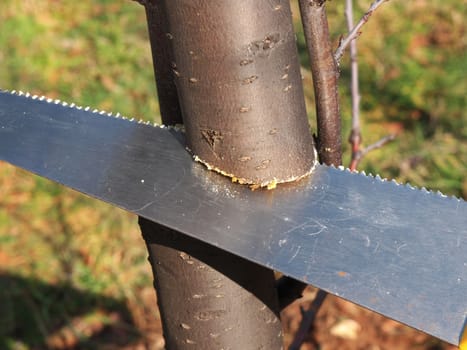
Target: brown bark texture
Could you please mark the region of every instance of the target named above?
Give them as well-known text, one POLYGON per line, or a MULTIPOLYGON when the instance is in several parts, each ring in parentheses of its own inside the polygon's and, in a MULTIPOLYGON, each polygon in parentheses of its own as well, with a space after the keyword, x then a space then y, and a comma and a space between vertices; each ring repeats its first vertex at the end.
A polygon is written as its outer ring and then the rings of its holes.
POLYGON ((172 39, 174 51, 174 73, 187 134, 188 148, 206 165, 244 183, 262 185, 291 181, 306 175, 314 163, 314 152, 306 113, 295 37, 289 3, 282 0, 247 0, 225 1, 203 0, 175 0, 166 2, 170 31, 167 35, 172 39))
MULTIPOLYGON (((194 153, 207 163, 252 183, 261 183, 298 177, 308 172, 314 162, 312 142, 307 121, 289 5, 287 1, 213 1, 150 0, 142 2, 146 8, 158 88, 159 99, 170 98, 178 94, 189 144, 194 153), (169 94, 161 89, 173 89, 169 94), (170 69, 172 75, 164 74, 170 69)), ((282 347, 281 327, 275 279, 272 271, 141 218, 140 224, 150 255, 167 349, 259 348, 278 349, 282 347)), ((166 124, 177 123, 180 118, 167 100, 161 103, 162 121, 166 124), (162 108, 164 102, 169 108, 162 108)))
POLYGON ((172 42, 166 34, 168 30, 167 16, 165 14, 164 1, 147 1, 142 2, 145 6, 148 25, 148 29, 151 45, 154 72, 156 77, 157 92, 159 101, 160 112, 163 117, 163 123, 168 125, 183 124, 178 97, 173 77, 173 68, 171 65, 174 60, 173 55, 172 42))
POLYGON ((321 162, 325 164, 339 166, 342 161, 341 130, 338 95, 338 68, 333 56, 333 51, 331 45, 325 6, 325 0, 299 0, 302 21, 307 44, 313 80, 316 105, 317 123, 318 128, 317 147, 318 154, 321 162))
POLYGON ((282 329, 279 315, 277 295, 274 287, 275 279, 272 271, 268 269, 182 234, 162 227, 156 223, 140 218, 139 222, 150 253, 150 261, 155 277, 154 285, 157 292, 159 308, 163 325, 164 337, 167 349, 282 349, 282 329))

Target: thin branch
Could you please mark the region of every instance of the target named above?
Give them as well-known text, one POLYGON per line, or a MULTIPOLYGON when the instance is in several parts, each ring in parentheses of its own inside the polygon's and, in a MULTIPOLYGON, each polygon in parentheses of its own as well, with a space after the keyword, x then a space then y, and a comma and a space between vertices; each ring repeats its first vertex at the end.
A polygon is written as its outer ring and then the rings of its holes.
POLYGON ((370 152, 374 150, 382 147, 386 144, 392 141, 397 137, 393 133, 382 138, 376 142, 368 146, 362 150, 358 150, 356 153, 355 157, 353 157, 349 166, 349 169, 353 171, 357 169, 358 164, 365 155, 370 152))
POLYGON ((341 123, 339 111, 338 90, 337 86, 338 80, 338 70, 333 55, 330 38, 326 12, 324 4, 325 0, 300 0, 299 3, 303 27, 308 50, 312 75, 316 105, 317 123, 317 151, 321 162, 330 165, 340 165, 342 161, 341 132, 341 123))
POLYGON ((364 149, 361 152, 360 156, 362 157, 371 151, 382 147, 383 146, 387 143, 394 140, 396 136, 393 134, 391 134, 384 137, 378 141, 368 146, 364 149))
MULTIPOLYGON (((386 0, 375 1, 371 6, 370 9, 355 27, 353 23, 353 0, 346 0, 345 7, 345 13, 349 35, 346 37, 351 39, 347 41, 350 46, 351 82, 350 91, 351 89, 352 117, 352 127, 349 139, 351 146, 351 159, 349 167, 350 170, 355 171, 360 161, 368 152, 381 147, 395 138, 395 135, 389 135, 362 150, 361 147, 362 140, 359 110, 361 97, 359 91, 358 63, 357 52, 357 44, 356 40, 352 40, 352 33, 356 32, 355 28, 360 28, 366 22, 373 11, 386 0)), ((341 43, 341 47, 346 40, 341 43)), ((357 34, 355 34, 354 39, 357 34)))
POLYGON ((348 35, 340 41, 339 45, 334 55, 335 60, 338 64, 343 55, 345 50, 350 43, 360 35, 360 30, 364 24, 368 21, 371 16, 376 9, 385 2, 390 0, 375 0, 370 6, 370 7, 357 24, 350 30, 348 35))
MULTIPOLYGON (((359 109, 360 101, 361 97, 359 91, 358 65, 357 54, 357 44, 355 39, 350 42, 351 78, 351 84, 350 88, 351 92, 352 116, 352 126, 351 133, 349 137, 349 141, 351 144, 352 165, 359 151, 362 139, 360 126, 359 109)), ((346 0, 345 7, 345 15, 346 17, 348 30, 351 31, 353 26, 353 0, 346 0)))
POLYGON ((279 300, 279 310, 281 311, 296 300, 302 297, 304 289, 307 287, 307 284, 287 276, 283 276, 276 281, 276 287, 279 300))
POLYGON ((289 350, 299 350, 301 346, 309 332, 318 312, 326 297, 328 293, 322 290, 318 290, 317 294, 311 305, 309 309, 305 311, 303 308, 301 308, 302 318, 299 328, 292 343, 289 348, 289 350))

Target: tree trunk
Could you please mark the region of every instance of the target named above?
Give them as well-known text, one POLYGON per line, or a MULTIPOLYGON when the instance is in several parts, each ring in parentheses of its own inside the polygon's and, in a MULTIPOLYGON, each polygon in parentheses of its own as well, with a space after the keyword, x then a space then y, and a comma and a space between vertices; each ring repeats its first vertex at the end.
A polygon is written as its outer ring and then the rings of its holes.
POLYGON ((299 178, 310 171, 314 161, 312 142, 307 119, 295 38, 290 9, 288 1, 255 0, 218 1, 212 0, 176 0, 167 2, 170 32, 173 43, 176 71, 176 80, 187 133, 188 148, 207 165, 237 179, 242 183, 265 185, 275 182, 285 182, 299 178))
MULTIPOLYGON (((264 186, 299 178, 307 174, 314 163, 313 147, 306 116, 300 72, 290 10, 288 1, 255 0, 220 1, 214 0, 142 0, 146 8, 158 88, 159 100, 175 94, 160 89, 177 89, 189 148, 205 164, 235 178, 240 182, 264 186), (156 73, 167 71, 169 64, 172 76, 156 73)), ((274 275, 272 271, 141 218, 140 224, 150 254, 167 349, 215 348, 278 349, 282 347, 281 327, 274 275)), ((161 108, 165 102, 169 105, 174 102, 160 101, 163 123, 171 123, 180 119, 172 114, 175 108, 161 108)))
POLYGON ((329 33, 325 4, 325 0, 299 0, 301 14, 308 51, 313 80, 316 108, 318 137, 317 138, 317 148, 320 161, 328 165, 341 165, 342 161, 341 128, 341 123, 339 111, 338 88, 338 68, 334 58, 329 33))
POLYGON ((155 285, 167 349, 280 349, 282 345, 282 331, 279 314, 277 296, 274 286, 275 281, 273 271, 177 232, 169 230, 150 221, 140 218, 140 225, 150 253, 150 261, 155 277, 155 285))

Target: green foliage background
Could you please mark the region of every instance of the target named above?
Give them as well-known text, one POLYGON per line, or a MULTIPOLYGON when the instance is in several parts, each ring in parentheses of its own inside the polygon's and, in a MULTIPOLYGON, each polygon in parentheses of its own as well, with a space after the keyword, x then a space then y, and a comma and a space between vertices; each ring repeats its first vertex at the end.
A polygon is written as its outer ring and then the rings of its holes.
MULTIPOLYGON (((117 322, 129 334, 135 336, 144 330, 142 295, 152 290, 150 270, 143 241, 140 237, 135 217, 0 162, 0 349, 32 349, 51 341, 51 336, 65 324, 74 324, 76 317, 86 324, 109 324, 117 322), (126 310, 129 315, 116 321, 110 315, 112 310, 126 310), (66 299, 64 291, 68 287, 77 293, 74 298, 66 299), (19 300, 25 301, 19 309, 12 306, 19 300), (43 285, 58 287, 51 290, 43 285)), ((359 42, 363 135, 365 144, 371 144, 391 131, 399 133, 396 141, 368 155, 361 164, 361 169, 467 199, 467 161, 466 68, 465 3, 455 0, 417 0, 413 1, 391 1, 378 10, 363 29, 359 42)), ((148 120, 160 121, 144 11, 136 2, 101 0, 97 1, 3 0, 0 6, 0 88, 21 90, 148 120)), ((297 6, 293 3, 310 122, 314 125, 314 111, 311 81, 303 35, 300 31, 297 6)), ((340 90, 345 140, 349 134, 350 110, 348 58, 343 58, 340 90)), ((342 1, 327 4, 334 44, 345 30, 342 1)), ((101 348, 103 340, 94 340, 75 327, 71 327, 74 337, 84 341, 90 347, 101 348)), ((361 0, 357 4, 357 19, 370 4, 361 0)))

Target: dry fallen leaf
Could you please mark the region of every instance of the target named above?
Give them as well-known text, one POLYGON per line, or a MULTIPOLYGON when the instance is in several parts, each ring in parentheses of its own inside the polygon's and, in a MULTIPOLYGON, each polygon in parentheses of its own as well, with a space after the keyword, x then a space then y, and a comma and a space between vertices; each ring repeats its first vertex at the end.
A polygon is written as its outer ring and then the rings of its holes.
POLYGON ((361 327, 359 323, 351 319, 345 319, 338 321, 336 324, 331 327, 330 332, 333 335, 337 337, 345 339, 354 340, 358 337, 358 334, 361 329, 361 327))
POLYGON ((459 345, 459 349, 462 350, 467 350, 467 326, 465 329, 464 327, 463 333, 461 337, 461 340, 459 345))

